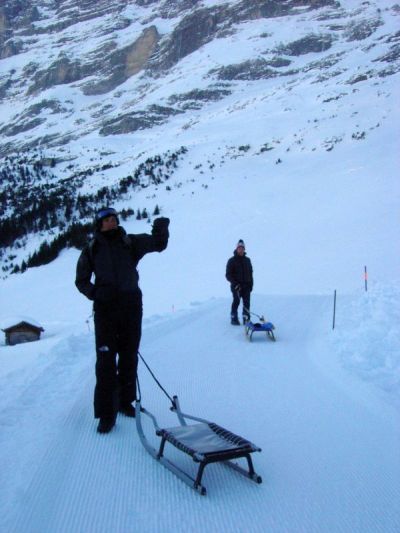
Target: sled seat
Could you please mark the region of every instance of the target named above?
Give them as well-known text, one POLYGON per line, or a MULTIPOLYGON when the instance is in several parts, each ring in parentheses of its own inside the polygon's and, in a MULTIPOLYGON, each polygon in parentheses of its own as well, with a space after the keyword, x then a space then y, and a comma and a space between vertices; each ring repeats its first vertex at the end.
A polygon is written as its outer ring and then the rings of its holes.
POLYGON ((243 456, 243 454, 262 450, 250 442, 213 423, 209 422, 158 430, 156 434, 162 438, 162 442, 168 441, 177 448, 191 456, 196 461, 202 461, 206 457, 210 459, 216 456, 220 460, 228 459, 239 456, 243 456))
POLYGON ((198 489, 201 485, 201 480, 204 469, 208 464, 228 460, 245 457, 249 466, 247 472, 237 465, 232 463, 227 464, 258 483, 261 483, 261 477, 255 474, 250 454, 261 449, 245 439, 235 434, 212 422, 205 422, 196 424, 180 426, 171 428, 157 430, 156 434, 161 437, 161 442, 158 454, 158 459, 163 456, 166 442, 170 443, 178 449, 192 457, 195 462, 200 463, 196 478, 194 481, 194 488, 198 489))
POLYGON ((250 321, 246 323, 246 328, 247 328, 252 331, 271 331, 275 328, 271 322, 266 322, 254 323, 250 321))
POLYGON ((264 322, 254 323, 250 321, 245 324, 245 332, 251 342, 252 336, 254 332, 265 332, 270 339, 274 341, 276 340, 273 330, 275 329, 274 325, 270 322, 264 322))

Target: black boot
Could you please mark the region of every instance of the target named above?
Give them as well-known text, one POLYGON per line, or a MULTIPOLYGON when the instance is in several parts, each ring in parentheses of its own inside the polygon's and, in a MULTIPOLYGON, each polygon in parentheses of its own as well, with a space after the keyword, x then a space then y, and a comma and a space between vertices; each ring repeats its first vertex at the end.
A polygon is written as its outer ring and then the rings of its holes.
POLYGON ((135 417, 135 407, 130 403, 121 403, 119 407, 119 412, 124 415, 128 417, 133 418, 135 417))
POLYGON ((115 424, 115 419, 113 416, 112 418, 108 417, 106 418, 100 418, 100 420, 97 428, 97 432, 103 434, 108 433, 111 431, 115 424))
POLYGON ((240 325, 240 323, 237 316, 235 317, 236 316, 232 316, 231 319, 231 324, 234 325, 240 325))

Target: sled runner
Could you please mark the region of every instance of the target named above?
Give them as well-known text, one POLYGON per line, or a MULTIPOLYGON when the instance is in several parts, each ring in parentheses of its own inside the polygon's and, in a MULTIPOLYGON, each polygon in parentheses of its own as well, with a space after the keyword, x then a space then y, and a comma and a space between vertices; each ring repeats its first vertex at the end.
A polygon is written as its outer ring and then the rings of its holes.
POLYGON ((136 402, 136 426, 141 443, 151 456, 172 472, 188 485, 202 495, 206 495, 206 488, 202 483, 202 478, 205 467, 210 464, 220 462, 242 475, 259 484, 262 483, 262 478, 255 472, 250 454, 261 449, 249 441, 208 420, 182 413, 177 395, 171 398, 156 379, 141 355, 139 354, 142 360, 151 373, 153 377, 172 403, 171 411, 175 412, 179 422, 178 426, 167 428, 160 428, 154 415, 141 405, 140 390, 139 386, 139 398, 136 402), (167 443, 172 445, 177 449, 192 457, 193 461, 198 464, 197 475, 193 477, 172 460, 167 458, 164 453, 167 443), (152 446, 144 432, 142 422, 143 414, 152 420, 156 435, 161 438, 158 449, 152 446), (242 458, 247 459, 247 470, 232 460, 242 458), (196 422, 188 425, 187 420, 196 422))
POLYGON ((250 342, 252 340, 252 336, 254 332, 265 332, 267 336, 273 341, 277 340, 276 339, 273 330, 275 329, 274 325, 270 322, 265 322, 263 319, 259 322, 255 323, 250 320, 245 324, 245 332, 248 337, 250 342))

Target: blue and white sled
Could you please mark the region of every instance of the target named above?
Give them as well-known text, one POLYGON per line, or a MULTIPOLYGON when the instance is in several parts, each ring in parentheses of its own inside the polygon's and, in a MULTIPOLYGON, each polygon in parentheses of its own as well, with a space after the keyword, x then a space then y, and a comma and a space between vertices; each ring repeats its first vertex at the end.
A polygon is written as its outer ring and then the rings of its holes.
POLYGON ((276 341, 275 335, 273 330, 275 329, 274 325, 270 322, 266 322, 261 316, 260 318, 260 322, 253 322, 250 320, 245 323, 245 332, 250 342, 252 339, 253 333, 256 332, 266 333, 267 337, 271 339, 272 341, 276 341))

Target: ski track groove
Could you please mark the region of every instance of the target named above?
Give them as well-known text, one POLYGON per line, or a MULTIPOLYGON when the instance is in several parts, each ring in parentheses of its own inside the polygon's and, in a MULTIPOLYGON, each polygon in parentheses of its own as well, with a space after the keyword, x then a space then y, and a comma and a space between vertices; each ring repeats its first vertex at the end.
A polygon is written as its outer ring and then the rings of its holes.
MULTIPOLYGON (((25 479, 25 472, 31 475, 33 465, 37 466, 40 462, 41 455, 45 454, 47 442, 52 439, 57 432, 57 426, 56 421, 60 415, 65 416, 65 405, 71 404, 71 400, 78 391, 86 378, 88 362, 79 358, 79 352, 82 347, 86 348, 85 337, 72 337, 60 342, 53 347, 54 357, 50 358, 48 353, 43 355, 43 361, 33 379, 26 374, 26 383, 18 395, 10 395, 6 404, 0 411, 0 424, 2 428, 0 442, 2 452, 0 468, 5 475, 0 486, 0 500, 6 494, 15 491, 18 495, 23 493, 22 487, 29 481, 29 477, 25 479), (14 476, 14 471, 19 474, 14 476), (45 390, 45 394, 40 393, 45 390)), ((0 531, 2 521, 7 522, 11 513, 9 509, 5 508, 0 518, 0 531)))
MULTIPOLYGON (((261 533, 324 532, 397 533, 400 521, 392 506, 399 494, 398 487, 382 496, 382 486, 396 487, 394 478, 399 470, 390 472, 389 467, 393 463, 393 447, 388 443, 389 458, 382 461, 383 471, 371 464, 367 473, 368 457, 359 438, 377 439, 375 448, 379 449, 379 423, 369 431, 357 426, 358 405, 350 414, 339 435, 329 421, 338 411, 348 407, 347 396, 330 398, 335 385, 324 379, 318 371, 311 372, 307 349, 309 331, 304 331, 304 324, 316 322, 327 304, 326 297, 295 307, 296 299, 275 297, 270 299, 277 325, 277 343, 261 338, 250 343, 244 339, 243 328, 232 329, 228 321, 221 320, 222 302, 215 301, 200 309, 168 321, 149 322, 143 331, 142 354, 170 394, 178 393, 183 411, 212 420, 260 445, 263 453, 253 453, 255 470, 263 477, 263 485, 255 484, 220 464, 206 466, 203 477, 208 495, 202 498, 151 457, 140 444, 134 421, 119 415, 116 427, 110 435, 98 436, 92 412, 93 369, 85 367, 91 378, 82 380, 82 373, 74 376, 81 390, 66 411, 31 480, 20 498, 18 510, 6 533, 139 533, 186 533, 190 528, 199 533, 242 532, 261 533), (303 380, 306 384, 302 399, 306 412, 293 409, 293 389, 303 380), (205 328, 204 342, 199 346, 189 342, 192 328, 205 328), (326 414, 317 420, 319 427, 315 429, 315 404, 326 414), (366 509, 361 506, 366 492, 372 505, 366 509), (354 438, 354 450, 349 454, 349 443, 341 437, 354 438), (330 513, 332 503, 341 510, 341 517, 330 513), (264 515, 265 506, 269 508, 267 524, 258 518, 264 515), (324 473, 336 470, 338 474, 329 480, 324 473), (379 512, 379 505, 388 507, 386 515, 379 512), (187 341, 177 343, 177 325, 180 337, 187 341), (321 444, 327 449, 322 455, 318 448, 321 444), (266 404, 261 406, 258 397, 265 398, 266 404), (316 430, 321 434, 316 443, 314 439, 316 430)), ((140 365, 140 379, 144 406, 155 413, 161 426, 177 425, 176 417, 169 410, 169 401, 155 385, 144 366, 140 365)), ((198 468, 189 457, 167 444, 164 455, 184 465, 193 475, 198 468)), ((74 340, 76 346, 87 352, 93 351, 92 338, 74 340)), ((146 421, 144 430, 155 447, 159 443, 151 423, 146 421)))

